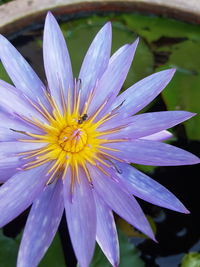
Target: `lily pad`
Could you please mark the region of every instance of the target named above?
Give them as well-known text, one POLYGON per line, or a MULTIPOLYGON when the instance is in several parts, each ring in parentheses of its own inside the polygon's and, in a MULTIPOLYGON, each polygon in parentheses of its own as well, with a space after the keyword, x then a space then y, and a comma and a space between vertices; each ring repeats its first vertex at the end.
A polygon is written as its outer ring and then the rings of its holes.
MULTIPOLYGON (((149 237, 139 231, 132 226, 127 222, 121 218, 119 216, 117 219, 117 224, 121 231, 129 237, 135 237, 148 239, 149 237)), ((148 215, 146 217, 148 221, 151 226, 154 233, 155 235, 157 230, 156 228, 156 225, 152 217, 148 215)))
MULTIPOLYGON (((140 258, 137 250, 132 243, 130 243, 126 235, 124 234, 120 231, 118 231, 119 240, 120 248, 120 262, 119 267, 125 267, 132 266, 143 267, 145 266, 143 261, 140 258)), ((111 267, 111 265, 108 261, 99 247, 100 246, 97 246, 95 252, 92 262, 90 266, 91 267, 111 267)))
POLYGON ((8 75, 3 66, 1 62, 0 63, 0 79, 12 84, 12 83, 8 75))
MULTIPOLYGON (((61 28, 66 38, 71 57, 74 74, 77 77, 85 54, 91 42, 95 35, 105 23, 112 19, 109 17, 100 18, 96 16, 92 16, 88 19, 81 19, 81 24, 77 24, 77 21, 73 22, 67 22, 61 24, 61 28)), ((128 75, 123 87, 125 89, 129 87, 134 83, 139 80, 153 72, 154 59, 152 54, 149 48, 144 41, 140 39, 139 45, 131 68, 128 75)), ((119 47, 127 43, 132 43, 136 39, 137 35, 135 32, 127 28, 122 22, 118 21, 113 21, 112 26, 113 33, 112 46, 112 53, 116 51, 119 47)))
MULTIPOLYGON (((167 64, 171 66, 175 66, 177 68, 177 72, 171 82, 168 86, 162 93, 163 98, 169 110, 185 110, 197 113, 200 112, 199 98, 200 100, 200 61, 196 60, 196 56, 200 53, 200 42, 194 42, 189 40, 173 46, 169 60, 167 64)), ((184 123, 188 138, 193 139, 200 139, 200 117, 196 116, 187 122, 184 123)))
MULTIPOLYGON (((3 267, 12 267, 16 265, 18 251, 22 235, 23 234, 19 234, 16 238, 17 239, 10 238, 4 235, 1 229, 0 232, 0 266, 3 267)), ((52 267, 58 266, 60 267, 64 267, 66 266, 64 256, 62 250, 61 242, 58 234, 57 233, 51 245, 40 264, 37 266, 42 267, 47 267, 45 266, 52 267)))
POLYGON ((196 252, 192 252, 190 253, 185 255, 182 260, 181 265, 181 267, 200 267, 200 253, 196 252))
POLYGON ((3 233, 2 228, 0 231, 0 266, 5 267, 11 267, 16 265, 16 263, 18 248, 19 244, 18 243, 16 240, 5 236, 3 233))
POLYGON ((121 16, 123 20, 130 29, 135 31, 149 42, 151 42, 157 40, 162 36, 173 37, 175 38, 180 37, 186 37, 193 40, 200 40, 200 29, 198 25, 191 24, 164 17, 158 17, 153 15, 149 16, 147 16, 139 14, 127 15, 125 14, 121 16))

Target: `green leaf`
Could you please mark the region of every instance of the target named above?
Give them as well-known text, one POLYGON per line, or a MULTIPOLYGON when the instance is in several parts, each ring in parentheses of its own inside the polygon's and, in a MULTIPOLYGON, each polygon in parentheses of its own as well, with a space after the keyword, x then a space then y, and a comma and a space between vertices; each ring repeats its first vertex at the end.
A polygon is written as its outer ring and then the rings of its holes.
POLYGON ((0 231, 0 266, 5 267, 11 267, 16 265, 17 254, 18 250, 18 242, 14 239, 7 237, 4 235, 2 229, 0 231))
MULTIPOLYGON (((125 235, 120 231, 118 231, 119 240, 120 248, 120 263, 119 267, 124 267, 133 266, 140 267, 144 267, 144 263, 143 262, 140 258, 138 254, 138 252, 134 245, 130 243, 126 235, 125 235)), ((97 246, 95 252, 92 263, 91 263, 90 267, 111 267, 111 265, 106 258, 101 250, 99 246, 97 246)))
POLYGON ((200 267, 200 253, 196 252, 192 252, 190 253, 185 255, 182 260, 181 265, 181 267, 200 267))
MULTIPOLYGON (((116 223, 118 227, 119 227, 121 231, 127 235, 125 236, 131 237, 135 237, 148 239, 150 238, 138 230, 136 229, 131 225, 123 219, 119 217, 117 217, 117 219, 116 223)), ((148 215, 146 215, 146 217, 155 235, 157 230, 156 225, 152 217, 148 215)))
MULTIPOLYGON (((21 241, 22 233, 21 233, 14 239, 7 237, 3 234, 2 230, 0 230, 0 266, 3 267, 12 267, 16 265, 17 257, 19 246, 21 241)), ((66 267, 65 261, 63 253, 60 239, 58 234, 57 233, 50 247, 41 262, 38 266, 41 267, 47 267, 45 266, 52 267, 58 266, 61 267, 66 267)))
MULTIPOLYGON (((72 64, 75 77, 77 77, 85 54, 92 40, 96 34, 100 29, 107 21, 111 20, 112 16, 103 18, 95 16, 91 16, 91 17, 72 22, 62 23, 61 28, 66 38, 71 57, 72 64), (79 22, 81 24, 76 24, 79 22)), ((131 68, 123 87, 125 90, 137 81, 153 72, 154 59, 152 54, 149 48, 143 40, 141 39, 131 68)), ((113 36, 112 43, 112 53, 116 51, 120 47, 127 43, 132 43, 136 39, 137 35, 136 33, 129 29, 120 21, 117 20, 112 23, 113 36)))
POLYGON ((189 38, 193 40, 200 40, 200 29, 198 25, 191 24, 163 17, 149 16, 138 14, 129 15, 131 14, 124 14, 126 15, 122 15, 122 18, 128 27, 136 32, 141 36, 147 40, 149 42, 151 42, 157 40, 162 36, 178 38, 179 37, 185 37, 189 38))
POLYGON ((10 79, 3 66, 1 62, 0 63, 0 79, 5 81, 9 83, 12 83, 10 79))
POLYGON ((44 257, 39 265, 39 267, 56 267, 54 266, 62 267, 66 267, 64 256, 60 239, 59 234, 57 233, 52 243, 44 257))
MULTIPOLYGON (((196 56, 200 53, 200 42, 186 41, 179 44, 173 46, 169 59, 167 63, 168 65, 177 67, 177 71, 174 77, 166 89, 162 93, 163 98, 169 110, 185 110, 193 112, 198 113, 200 112, 200 104, 199 106, 200 92, 199 88, 200 82, 200 61, 196 60, 196 56)), ((184 123, 188 138, 193 139, 200 139, 200 116, 195 116, 195 117, 184 123)))

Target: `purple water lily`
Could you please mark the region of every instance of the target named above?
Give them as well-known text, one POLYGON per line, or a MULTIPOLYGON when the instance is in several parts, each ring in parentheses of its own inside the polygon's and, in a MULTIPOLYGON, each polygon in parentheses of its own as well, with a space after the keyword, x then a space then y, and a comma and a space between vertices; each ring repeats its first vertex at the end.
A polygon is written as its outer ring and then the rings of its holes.
POLYGON ((133 195, 157 205, 180 212, 188 213, 188 211, 178 199, 164 187, 128 164, 135 163, 160 166, 194 164, 199 163, 199 159, 192 154, 176 147, 160 142, 172 136, 167 129, 192 117, 193 113, 182 111, 165 111, 134 115, 156 97, 170 81, 175 71, 174 69, 165 70, 151 75, 135 84, 122 93, 118 95, 129 70, 138 43, 138 39, 132 44, 126 44, 110 57, 111 43, 111 24, 107 23, 96 35, 84 59, 78 79, 74 80, 69 56, 63 35, 53 15, 48 13, 45 24, 43 46, 44 64, 48 85, 44 85, 22 56, 18 52, 4 37, 0 35, 0 58, 14 85, 14 86, 0 80, 0 180, 3 184, 0 188, 0 226, 7 224, 32 204, 20 246, 17 267, 32 267, 37 266, 53 239, 65 209, 69 232, 76 256, 81 267, 87 267, 91 261, 96 240, 112 265, 119 266, 119 249, 117 233, 113 215, 113 211, 154 240, 154 234, 145 216, 133 195))

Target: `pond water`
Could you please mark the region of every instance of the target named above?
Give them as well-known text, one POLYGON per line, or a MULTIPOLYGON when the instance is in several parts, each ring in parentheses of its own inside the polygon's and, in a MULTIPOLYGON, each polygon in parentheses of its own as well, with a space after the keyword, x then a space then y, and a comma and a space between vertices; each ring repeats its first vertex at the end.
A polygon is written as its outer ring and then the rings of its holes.
MULTIPOLYGON (((120 14, 108 13, 106 14, 84 14, 79 18, 69 20, 68 17, 59 17, 61 28, 66 38, 71 57, 74 73, 76 77, 84 55, 93 37, 106 21, 112 21, 113 29, 113 52, 123 44, 133 42, 137 36, 141 37, 136 55, 128 76, 122 90, 127 88, 138 80, 159 70, 176 66, 177 71, 172 81, 160 96, 143 111, 180 110, 187 110, 193 112, 200 111, 199 101, 200 97, 200 26, 173 20, 168 18, 135 14, 120 14)), ((170 167, 162 167, 142 166, 136 165, 139 169, 145 172, 173 192, 187 207, 191 211, 191 215, 183 215, 148 204, 141 200, 139 202, 156 230, 156 236, 159 243, 146 239, 123 222, 118 218, 116 218, 120 231, 124 237, 129 237, 131 241, 138 248, 137 253, 140 257, 134 267, 142 266, 153 267, 157 266, 164 267, 174 267, 179 265, 185 253, 200 250, 200 223, 198 166, 170 167)), ((42 79, 45 80, 42 58, 42 36, 43 24, 39 23, 27 28, 8 37, 33 67, 42 79)), ((47 256, 40 265, 41 267, 48 266, 76 266, 68 235, 63 218, 59 231, 62 243, 56 239, 47 256), (63 255, 61 247, 65 248, 63 255)), ((175 136, 170 143, 187 150, 195 154, 199 153, 200 118, 195 117, 190 121, 176 127, 172 131, 175 136)), ((8 242, 12 243, 11 239, 17 237, 26 222, 27 211, 3 229, 4 238, 11 237, 8 242)), ((127 248, 123 241, 121 245, 130 250, 129 255, 122 251, 121 267, 133 266, 133 262, 127 263, 126 259, 136 252, 133 246, 127 248)), ((110 266, 97 251, 94 261, 91 266, 97 267, 104 266, 110 266)), ((15 244, 12 262, 4 262, 4 266, 12 267, 14 264, 18 245, 15 244)), ((4 69, 0 64, 0 78, 9 81, 4 69)))

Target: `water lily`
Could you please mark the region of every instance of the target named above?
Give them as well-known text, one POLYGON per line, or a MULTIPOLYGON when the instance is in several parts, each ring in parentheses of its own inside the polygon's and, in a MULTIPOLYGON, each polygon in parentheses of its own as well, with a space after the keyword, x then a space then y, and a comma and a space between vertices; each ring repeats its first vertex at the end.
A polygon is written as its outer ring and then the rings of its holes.
POLYGON ((45 86, 25 60, 6 38, 0 36, 0 58, 14 85, 0 81, 0 180, 3 184, 0 188, 0 226, 2 227, 12 220, 32 204, 21 242, 17 263, 18 267, 36 267, 53 240, 64 210, 72 243, 76 256, 81 267, 89 266, 94 250, 96 240, 113 267, 119 265, 119 246, 113 211, 154 240, 154 235, 146 218, 134 197, 135 196, 157 205, 180 212, 188 213, 188 211, 178 199, 164 187, 128 164, 135 163, 160 166, 194 164, 200 162, 196 156, 179 148, 160 142, 172 136, 166 129, 192 117, 193 113, 182 111, 166 111, 134 115, 156 97, 170 81, 175 71, 174 69, 165 70, 154 74, 138 82, 119 95, 119 93, 130 67, 138 43, 138 39, 132 44, 126 44, 110 57, 111 41, 111 24, 107 23, 97 34, 86 54, 77 81, 73 77, 71 63, 65 40, 53 15, 49 12, 45 22, 43 46, 44 65, 48 86, 45 86))

